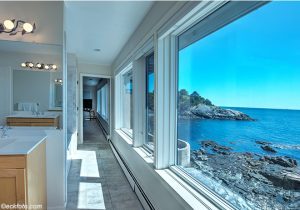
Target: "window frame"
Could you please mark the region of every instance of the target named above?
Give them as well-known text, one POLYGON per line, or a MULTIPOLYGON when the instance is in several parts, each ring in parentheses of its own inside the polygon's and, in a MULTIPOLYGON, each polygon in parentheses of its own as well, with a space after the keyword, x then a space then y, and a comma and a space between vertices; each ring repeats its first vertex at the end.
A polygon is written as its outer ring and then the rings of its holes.
POLYGON ((109 119, 108 106, 109 108, 109 87, 108 83, 106 83, 97 90, 97 112, 107 123, 109 119))
MULTIPOLYGON (((145 61, 145 78, 144 76, 145 84, 145 128, 144 134, 145 133, 143 144, 143 146, 142 146, 149 154, 153 154, 155 149, 155 133, 153 136, 153 149, 148 145, 146 144, 146 140, 148 137, 148 98, 147 96, 148 92, 148 78, 147 61, 148 57, 152 56, 153 54, 154 58, 154 67, 153 71, 154 77, 154 95, 155 96, 156 89, 155 86, 155 70, 154 72, 155 66, 155 53, 153 49, 152 49, 147 53, 145 54, 143 58, 145 61)), ((154 121, 156 117, 155 112, 155 102, 154 103, 154 121)), ((155 129, 155 120, 154 122, 154 131, 155 129)), ((154 97, 154 101, 155 101, 155 98, 156 97, 154 97)))
MULTIPOLYGON (((123 104, 124 100, 120 100, 124 95, 124 75, 130 72, 133 73, 132 69, 133 71, 132 63, 129 63, 121 72, 116 75, 116 84, 115 101, 119 103, 116 103, 115 111, 116 109, 116 119, 120 119, 115 121, 115 129, 117 129, 121 131, 128 136, 131 141, 133 141, 133 127, 130 129, 124 127, 123 124, 124 115, 123 104)), ((132 90, 134 87, 133 83, 134 83, 133 75, 131 75, 132 77, 132 90)), ((133 102, 132 100, 131 104, 133 102)), ((130 119, 133 120, 133 119, 134 118, 130 119)))
POLYGON ((234 2, 201 2, 196 8, 185 16, 169 30, 162 34, 158 38, 158 54, 157 69, 164 69, 164 71, 158 71, 156 75, 157 82, 156 86, 157 94, 156 106, 157 106, 156 115, 156 124, 157 132, 156 139, 158 139, 157 144, 156 158, 155 165, 157 169, 170 168, 170 170, 180 177, 189 185, 199 193, 219 208, 224 209, 236 209, 229 202, 222 198, 193 177, 185 172, 181 167, 177 166, 177 109, 178 76, 178 37, 198 23, 202 21, 204 22, 218 14, 217 11, 224 14, 221 19, 216 18, 210 27, 205 30, 201 36, 201 39, 228 24, 251 12, 268 2, 245 2, 241 4, 234 2), (233 14, 227 11, 234 11, 234 14, 233 14), (168 109, 169 113, 165 113, 168 109), (157 103, 159 99, 160 104, 157 103))
POLYGON ((100 116, 101 110, 101 93, 99 88, 97 91, 97 112, 100 116))

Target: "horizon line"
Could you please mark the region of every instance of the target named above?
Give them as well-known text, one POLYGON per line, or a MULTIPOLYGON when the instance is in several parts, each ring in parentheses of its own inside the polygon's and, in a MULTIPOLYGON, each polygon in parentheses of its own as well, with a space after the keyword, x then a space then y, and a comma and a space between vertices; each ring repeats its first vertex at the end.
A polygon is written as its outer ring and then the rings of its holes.
POLYGON ((242 108, 257 109, 266 109, 281 110, 287 110, 296 111, 300 111, 300 109, 292 108, 276 108, 260 107, 251 107, 235 106, 226 106, 218 105, 219 107, 230 108, 242 108))

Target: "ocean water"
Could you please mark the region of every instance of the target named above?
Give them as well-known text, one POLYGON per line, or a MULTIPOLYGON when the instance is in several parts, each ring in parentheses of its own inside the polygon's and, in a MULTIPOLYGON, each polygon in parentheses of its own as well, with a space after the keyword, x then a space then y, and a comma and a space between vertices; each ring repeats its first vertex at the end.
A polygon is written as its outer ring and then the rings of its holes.
POLYGON ((250 152, 268 155, 277 155, 288 156, 292 158, 297 159, 299 164, 300 158, 300 110, 267 109, 253 108, 230 108, 244 113, 255 119, 255 121, 243 121, 221 120, 201 120, 197 119, 185 120, 179 120, 178 125, 178 138, 189 142, 192 150, 195 150, 201 148, 201 140, 212 140, 222 145, 231 147, 234 152, 250 152), (272 147, 278 152, 276 153, 270 153, 265 151, 260 148, 261 145, 255 143, 256 140, 270 142, 272 147))

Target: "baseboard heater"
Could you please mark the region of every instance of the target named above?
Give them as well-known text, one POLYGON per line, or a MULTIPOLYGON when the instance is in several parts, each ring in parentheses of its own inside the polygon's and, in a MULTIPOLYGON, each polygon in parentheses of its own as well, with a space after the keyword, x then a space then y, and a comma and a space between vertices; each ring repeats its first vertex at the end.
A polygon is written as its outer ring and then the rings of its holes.
MULTIPOLYGON (((127 172, 130 176, 134 183, 134 185, 133 189, 145 209, 146 210, 155 210, 155 208, 153 206, 145 193, 135 177, 122 157, 119 153, 117 149, 116 149, 111 141, 109 141, 111 147, 113 152, 115 155, 118 161, 121 166, 121 168, 127 172), (140 198, 138 194, 139 192, 142 197, 143 201, 140 198), (146 204, 147 206, 144 205, 146 204), (138 189, 138 193, 137 191, 138 189)), ((126 175, 125 171, 124 171, 125 175, 126 175)), ((130 182, 129 179, 128 181, 130 182)))
POLYGON ((109 140, 109 135, 106 131, 100 120, 98 116, 96 116, 97 121, 100 127, 103 132, 104 136, 105 136, 106 140, 109 140))

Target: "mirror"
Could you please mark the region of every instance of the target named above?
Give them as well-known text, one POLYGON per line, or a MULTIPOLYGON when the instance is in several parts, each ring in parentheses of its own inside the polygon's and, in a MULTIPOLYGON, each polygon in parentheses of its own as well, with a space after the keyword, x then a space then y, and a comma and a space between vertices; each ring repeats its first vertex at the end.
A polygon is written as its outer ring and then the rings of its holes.
POLYGON ((36 107, 32 104, 39 104, 39 110, 43 111, 56 110, 61 110, 62 106, 62 84, 61 80, 62 76, 60 72, 47 72, 43 71, 23 70, 13 70, 12 78, 13 88, 13 101, 14 111, 35 111, 36 107), (30 103, 32 103, 31 108, 25 108, 22 106, 26 103, 28 107, 30 103))
POLYGON ((62 84, 55 84, 54 91, 54 107, 59 108, 63 107, 62 106, 62 94, 63 90, 62 88, 62 84))
POLYGON ((51 111, 58 111, 62 110, 62 97, 62 80, 63 76, 62 71, 62 46, 57 45, 23 42, 2 40, 0 42, 0 91, 0 117, 0 122, 6 116, 10 114, 14 111, 31 111, 38 108, 38 111, 44 112, 51 111), (56 67, 54 69, 53 63, 56 67))
POLYGON ((60 110, 62 109, 63 101, 62 102, 63 94, 62 96, 63 91, 62 74, 61 70, 60 72, 52 72, 50 76, 50 103, 49 108, 52 110, 60 110))

